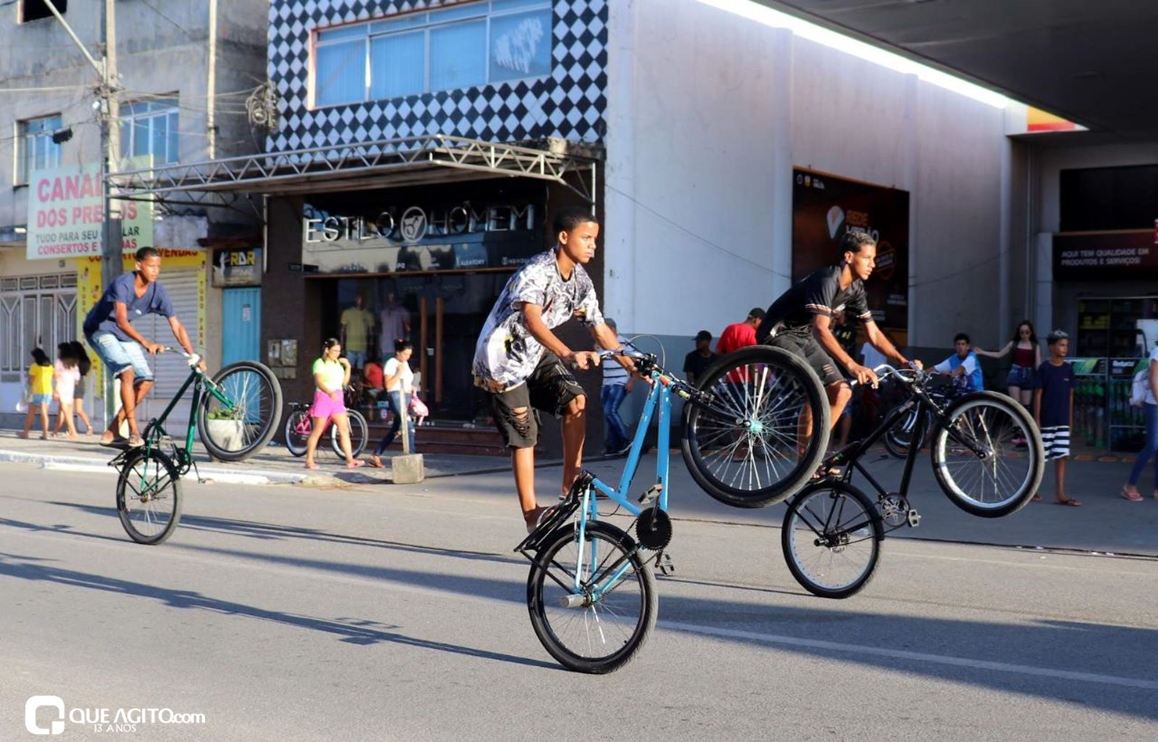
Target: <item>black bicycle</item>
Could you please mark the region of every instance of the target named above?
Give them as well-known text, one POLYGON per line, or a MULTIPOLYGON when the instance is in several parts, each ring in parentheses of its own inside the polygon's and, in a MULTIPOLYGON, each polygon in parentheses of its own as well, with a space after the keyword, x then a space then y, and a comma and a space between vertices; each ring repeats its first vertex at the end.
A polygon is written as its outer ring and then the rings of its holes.
POLYGON ((907 399, 892 409, 869 436, 826 458, 822 472, 845 466, 840 474, 822 477, 791 497, 781 531, 782 549, 790 571, 799 584, 816 596, 844 599, 860 591, 870 581, 880 560, 884 535, 895 528, 918 526, 921 517, 908 500, 909 485, 920 446, 908 445, 899 490, 889 492, 865 469, 860 460, 876 442, 906 420, 913 419, 910 440, 931 440, 930 455, 937 484, 953 504, 972 515, 991 518, 1007 516, 1027 504, 1039 487, 1044 471, 1044 453, 1039 429, 1021 405, 1004 395, 991 392, 972 392, 950 399, 936 391, 932 373, 882 366, 876 369, 881 378, 901 381, 907 388, 907 399), (876 502, 850 482, 854 471, 859 471, 877 492, 876 502))

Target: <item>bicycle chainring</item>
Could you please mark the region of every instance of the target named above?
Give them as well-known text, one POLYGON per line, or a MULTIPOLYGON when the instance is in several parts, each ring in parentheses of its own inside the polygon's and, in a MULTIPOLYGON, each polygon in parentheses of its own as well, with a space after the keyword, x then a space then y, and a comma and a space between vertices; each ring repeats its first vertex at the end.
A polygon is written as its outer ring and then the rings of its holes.
POLYGON ((654 551, 663 550, 670 542, 673 532, 671 520, 666 512, 658 508, 652 507, 643 511, 636 522, 635 528, 637 541, 642 547, 654 551))
POLYGON ((909 505, 906 498, 898 493, 890 493, 880 496, 877 506, 883 521, 889 526, 898 527, 908 522, 909 505))

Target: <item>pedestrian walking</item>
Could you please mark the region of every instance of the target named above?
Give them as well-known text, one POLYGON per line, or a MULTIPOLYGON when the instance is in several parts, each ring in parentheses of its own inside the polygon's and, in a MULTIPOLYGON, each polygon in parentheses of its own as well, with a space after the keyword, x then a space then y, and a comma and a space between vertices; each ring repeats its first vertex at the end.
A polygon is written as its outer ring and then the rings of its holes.
POLYGON ((38 414, 41 420, 42 432, 41 439, 47 440, 49 436, 49 406, 52 401, 54 368, 53 363, 42 348, 36 347, 31 352, 33 363, 28 367, 27 378, 31 396, 26 416, 23 431, 18 435, 22 438, 28 438, 35 418, 38 414))
POLYGON ((1143 417, 1146 436, 1144 447, 1138 453, 1127 482, 1123 487, 1120 494, 1122 498, 1132 502, 1140 502, 1144 499, 1138 490, 1137 485, 1143 470, 1152 456, 1155 458, 1155 484, 1153 494, 1158 499, 1158 400, 1158 344, 1150 352, 1148 364, 1148 382, 1143 407, 1143 417))
POLYGON ((305 468, 313 470, 320 469, 314 460, 318 442, 327 426, 332 423, 337 426, 340 445, 349 468, 361 467, 365 462, 353 458, 350 440, 348 419, 344 398, 344 391, 350 380, 351 366, 347 358, 341 357, 342 347, 338 338, 330 338, 323 342, 322 355, 314 363, 312 369, 316 387, 313 403, 309 411, 312 427, 307 443, 305 468))
POLYGON ((55 433, 59 434, 62 419, 67 430, 67 437, 74 440, 77 436, 73 416, 73 403, 76 385, 80 378, 78 364, 69 342, 58 343, 58 357, 54 364, 54 397, 58 403, 58 413, 55 433))
POLYGON ((412 396, 414 392, 414 374, 409 362, 413 352, 413 346, 408 340, 400 339, 395 341, 395 352, 393 357, 388 360, 383 370, 385 390, 393 416, 391 427, 379 442, 370 458, 371 467, 382 468, 381 456, 397 437, 404 424, 406 427, 410 453, 415 453, 415 429, 409 413, 412 396))

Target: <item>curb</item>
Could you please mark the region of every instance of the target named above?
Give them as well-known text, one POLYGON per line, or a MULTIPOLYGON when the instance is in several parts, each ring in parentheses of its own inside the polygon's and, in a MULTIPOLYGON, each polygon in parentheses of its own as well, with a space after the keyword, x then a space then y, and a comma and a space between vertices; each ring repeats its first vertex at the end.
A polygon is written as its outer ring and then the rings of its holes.
MULTIPOLYGON (((308 481, 312 484, 329 483, 329 478, 324 482, 316 481, 323 478, 314 475, 262 470, 246 472, 199 465, 196 470, 202 479, 215 482, 246 485, 291 484, 299 484, 308 481)), ((45 469, 91 473, 104 473, 115 474, 116 470, 108 465, 108 460, 93 458, 24 453, 8 450, 0 450, 0 462, 29 463, 38 464, 45 469)))

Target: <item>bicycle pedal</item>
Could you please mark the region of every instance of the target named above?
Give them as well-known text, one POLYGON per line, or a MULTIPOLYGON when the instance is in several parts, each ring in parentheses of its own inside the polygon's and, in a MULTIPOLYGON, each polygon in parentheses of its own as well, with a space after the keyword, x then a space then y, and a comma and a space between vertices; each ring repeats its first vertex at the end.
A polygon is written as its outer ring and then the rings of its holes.
POLYGON ((638 502, 642 505, 647 505, 654 501, 662 491, 664 485, 657 483, 648 488, 645 492, 640 495, 638 502))
POLYGON ((674 574, 675 570, 674 562, 672 561, 669 553, 665 551, 656 556, 656 567, 663 576, 668 576, 674 574))
POLYGON ((919 525, 921 518, 920 514, 914 509, 910 509, 907 514, 907 522, 910 527, 916 527, 919 525))

